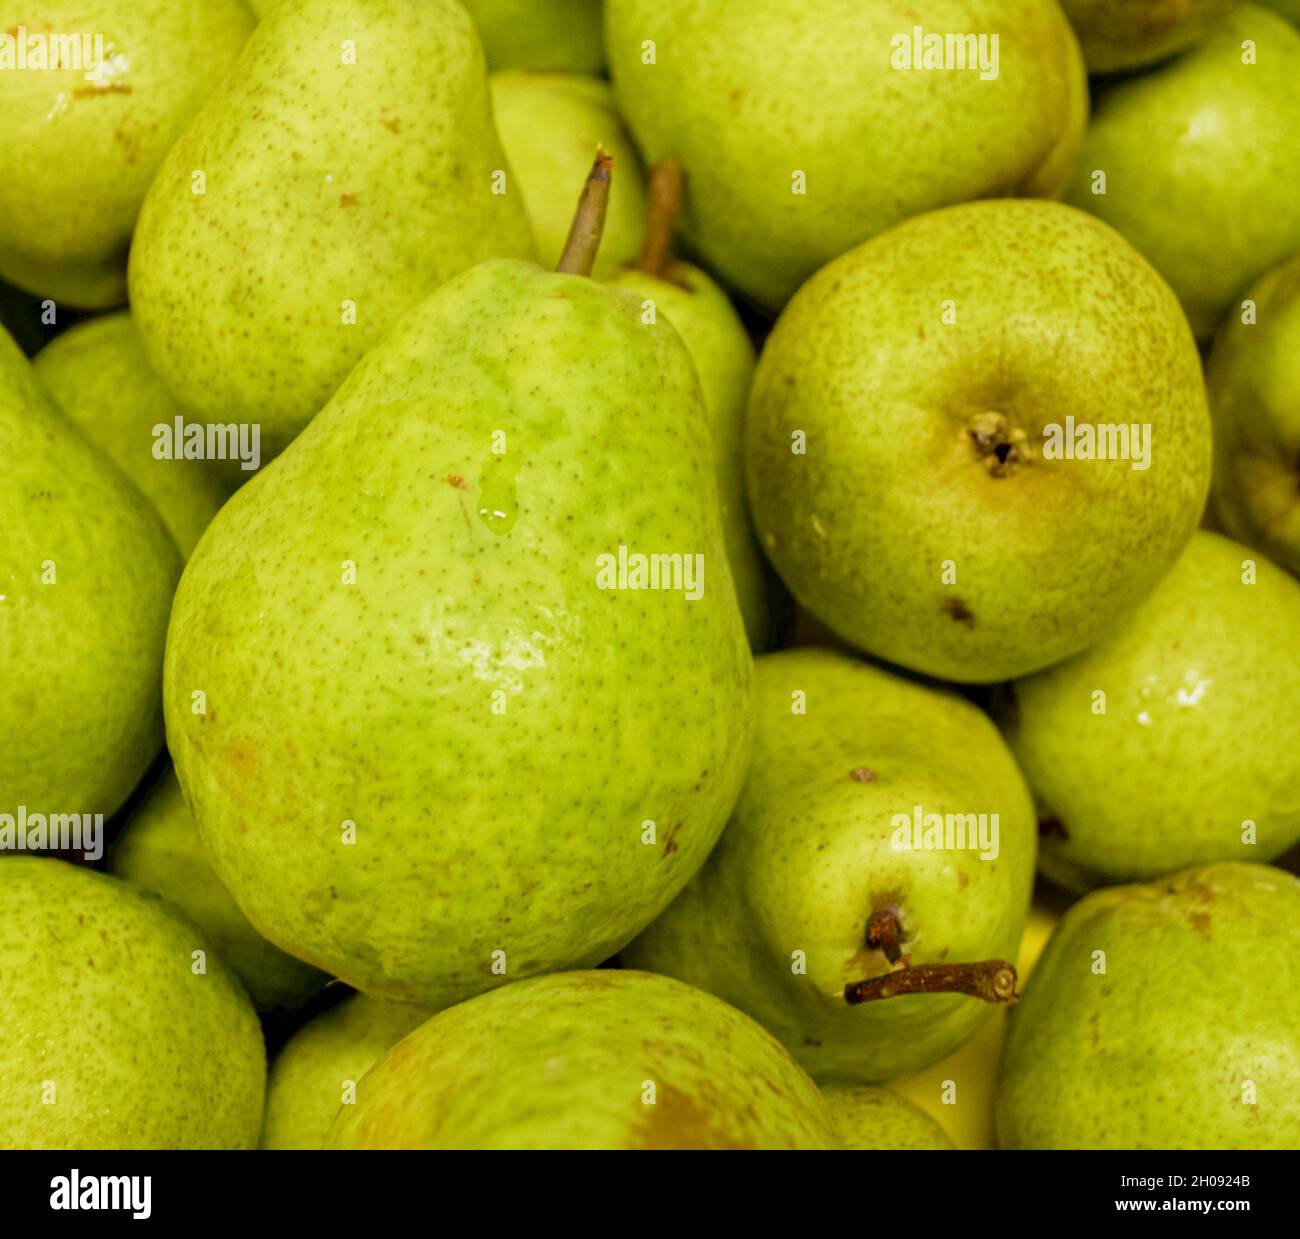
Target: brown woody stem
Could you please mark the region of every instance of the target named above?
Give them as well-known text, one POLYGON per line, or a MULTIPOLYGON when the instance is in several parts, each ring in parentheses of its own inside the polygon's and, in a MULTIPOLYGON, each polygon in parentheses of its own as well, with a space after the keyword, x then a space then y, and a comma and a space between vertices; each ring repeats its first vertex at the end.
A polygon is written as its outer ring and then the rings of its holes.
POLYGON ((556 268, 556 272, 584 276, 591 275, 604 226, 607 208, 613 159, 603 148, 598 146, 595 160, 585 182, 564 250, 556 268))
POLYGON ((675 225, 682 198, 683 180, 682 164, 676 158, 657 161, 650 170, 650 202, 646 231, 642 248, 635 264, 636 268, 652 277, 661 278, 669 262, 675 225))
POLYGON ((1006 960, 989 960, 975 963, 925 964, 901 967, 890 973, 846 986, 844 995, 846 1003, 853 1005, 907 994, 930 993, 961 993, 990 1002, 1014 1002, 1019 998, 1016 992, 1017 974, 1015 968, 1006 960))

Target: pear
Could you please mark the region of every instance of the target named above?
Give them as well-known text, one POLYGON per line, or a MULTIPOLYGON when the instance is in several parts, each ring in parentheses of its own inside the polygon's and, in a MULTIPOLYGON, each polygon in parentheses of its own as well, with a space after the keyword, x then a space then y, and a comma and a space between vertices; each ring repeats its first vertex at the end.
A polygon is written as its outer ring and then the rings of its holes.
POLYGON ((1300 1141, 1300 960, 1293 946, 1300 934, 1300 881, 1279 869, 1258 864, 1224 863, 1186 870, 1148 885, 1122 886, 1089 894, 1065 914, 1011 1017, 998 1088, 997 1125, 999 1143, 1007 1148, 1174 1149, 1295 1148, 1300 1141))
POLYGON ((755 368, 755 351, 747 331, 726 294, 704 271, 671 256, 671 239, 681 194, 682 170, 678 161, 663 161, 651 171, 655 190, 645 240, 636 261, 609 279, 612 284, 640 298, 644 316, 656 323, 661 312, 683 338, 699 376, 711 427, 727 552, 747 633, 754 651, 768 649, 774 638, 773 582, 757 548, 746 496, 743 463, 743 433, 745 410, 755 368))
POLYGON ((778 310, 809 275, 832 259, 905 218, 941 206, 980 197, 1059 194, 1086 126, 1087 84, 1077 42, 1058 6, 1035 0, 806 0, 798 5, 779 0, 607 0, 606 17, 610 68, 620 107, 647 161, 678 157, 691 174, 683 218, 684 235, 712 269, 770 312, 778 310), (960 44, 969 68, 910 67, 917 28, 970 35, 960 44), (998 31, 998 66, 981 71, 975 51, 978 33, 998 31))
POLYGON ((152 179, 181 131, 237 58, 254 24, 241 0, 88 0, 77 5, 5 5, 0 22, 0 146, 0 277, 31 292, 82 308, 100 308, 125 301, 127 251, 140 207, 152 179), (19 28, 26 29, 26 72, 19 66, 19 28), (61 44, 47 42, 54 35, 73 36, 61 44), (102 61, 91 39, 102 36, 102 61), (45 68, 55 56, 65 68, 45 68), (39 38, 41 65, 35 67, 39 38))
POLYGON ((1251 313, 1226 315, 1207 363, 1206 376, 1215 434, 1213 509, 1226 533, 1262 550, 1293 573, 1300 576, 1300 252, 1267 274, 1244 294, 1251 313))
POLYGON ((479 29, 489 67, 494 70, 512 69, 568 72, 593 75, 603 73, 605 62, 601 0, 463 0, 479 29))
POLYGON ((847 1149, 877 1151, 954 1149, 954 1145, 941 1126, 923 1110, 901 1097, 885 1089, 861 1087, 831 1086, 823 1090, 823 1097, 828 1106, 837 1135, 847 1149))
POLYGON ((206 462, 158 457, 159 428, 170 433, 180 412, 146 361, 130 314, 124 311, 78 324, 47 345, 34 361, 37 374, 69 419, 128 475, 161 516, 183 557, 187 559, 205 528, 223 503, 230 488, 206 462))
POLYGON ((0 525, 0 713, 0 813, 113 814, 149 765, 162 743, 161 658, 170 605, 180 566, 178 553, 162 522, 139 491, 62 416, 9 336, 0 330, 0 525))
POLYGON ((805 286, 780 318, 761 355, 749 406, 746 447, 751 504, 762 547, 796 598, 841 637, 865 651, 925 674, 976 684, 1010 678, 1051 664, 1094 643, 1166 573, 1200 518, 1210 479, 1211 435, 1198 354, 1178 302, 1157 274, 1117 233, 1081 212, 1050 202, 1002 201, 966 204, 910 220, 831 264, 805 286))
POLYGON ((202 849, 197 829, 172 770, 167 768, 114 843, 109 865, 115 874, 163 897, 196 925, 213 944, 223 962, 239 977, 259 1011, 299 1007, 329 979, 324 974, 277 949, 253 929, 217 878, 202 849))
POLYGON ((9 1034, 0 1041, 0 1147, 31 1149, 251 1148, 255 1146, 263 1109, 265 1057, 259 1023, 242 989, 201 937, 159 899, 118 880, 48 857, 11 856, 0 859, 0 1019, 9 1034))
POLYGON ((1196 47, 1156 71, 1116 83, 1099 101, 1067 193, 1068 200, 1114 225, 1152 262, 1179 295, 1198 339, 1208 339, 1238 292, 1300 246, 1300 34, 1281 17, 1249 2, 1212 28, 1196 47))
POLYGON ((775 1040, 742 1014, 709 995, 665 977, 640 972, 576 971, 524 981, 476 998, 434 1016, 399 1043, 359 1082, 356 1104, 342 1106, 329 1133, 330 1148, 511 1149, 775 1149, 839 1147, 826 1105, 813 1084, 775 1040))
POLYGON ((1062 0, 1062 6, 1078 37, 1090 73, 1105 74, 1140 68, 1168 58, 1197 42, 1216 23, 1232 11, 1241 0, 1139 0, 1062 0))
POLYGON ((322 1149, 332 1120, 342 1105, 355 1099, 356 1086, 366 1072, 408 1033, 431 1017, 431 1011, 354 994, 306 1024, 288 1041, 272 1064, 267 1089, 266 1107, 260 1147, 267 1149, 322 1149))
POLYGON ((1300 0, 1259 0, 1263 5, 1276 11, 1286 17, 1294 24, 1300 26, 1300 0))
POLYGON ((1047 876, 1076 891, 1107 882, 1150 879, 1194 863, 1221 860, 1271 860, 1300 839, 1300 662, 1300 582, 1242 545, 1203 530, 1196 532, 1173 569, 1115 634, 1080 656, 1013 685, 1004 712, 1007 738, 1035 794, 1043 824, 1041 865, 1047 876))
POLYGON ((129 279, 133 313, 150 363, 188 417, 197 422, 259 425, 264 460, 279 452, 325 403, 360 358, 414 304, 448 278, 490 256, 532 257, 532 235, 493 126, 481 49, 471 20, 456 0, 298 0, 271 8, 235 65, 168 154, 145 200, 131 252, 129 279))
POLYGON ((619 173, 611 182, 608 211, 593 274, 601 279, 638 255, 646 225, 646 191, 638 154, 619 117, 607 82, 574 74, 513 71, 493 74, 489 80, 497 129, 532 222, 540 264, 553 268, 563 251, 574 212, 573 186, 580 183, 598 144, 609 152, 619 173))
POLYGON ((738 794, 752 746, 752 662, 727 565, 706 413, 691 357, 671 327, 646 328, 637 300, 574 272, 591 270, 609 159, 598 159, 558 275, 516 260, 489 261, 454 279, 402 319, 285 455, 238 492, 218 515, 190 562, 173 607, 163 685, 170 751, 216 871, 253 924, 280 947, 373 995, 438 1007, 537 972, 598 964, 623 946, 673 898, 710 851, 738 794))
POLYGON ((818 1081, 871 1084, 914 1071, 945 1056, 973 1031, 987 1010, 978 998, 1002 1002, 1013 998, 1015 973, 1005 959, 1015 951, 1030 904, 1036 836, 1029 792, 995 728, 983 713, 962 699, 823 649, 767 654, 756 661, 758 732, 752 768, 730 824, 703 868, 671 906, 620 956, 625 965, 673 975, 733 1003, 771 1030, 818 1081), (985 815, 982 843, 975 815, 985 815))

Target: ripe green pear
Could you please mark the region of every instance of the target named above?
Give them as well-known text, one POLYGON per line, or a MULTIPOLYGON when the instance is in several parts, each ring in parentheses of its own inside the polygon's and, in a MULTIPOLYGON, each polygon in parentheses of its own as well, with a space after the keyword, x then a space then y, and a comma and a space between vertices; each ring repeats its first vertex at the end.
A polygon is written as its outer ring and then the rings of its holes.
POLYGON ((603 73, 605 62, 601 0, 463 0, 477 25, 489 66, 493 70, 557 71, 593 75, 603 73))
POLYGON ((1106 882, 1146 880, 1188 865, 1219 860, 1272 860, 1300 839, 1300 661, 1300 583, 1249 548, 1204 530, 1196 532, 1174 567, 1117 632, 1079 656, 1010 686, 1004 721, 1006 735, 1038 802, 1043 828, 1040 863, 1047 876, 1075 891, 1106 882))
POLYGON ((1295 1148, 1300 1142, 1300 959, 1300 880, 1272 866, 1225 863, 1190 869, 1147 885, 1115 887, 1089 894, 1066 913, 1010 1017, 998 1088, 996 1128, 1002 1148, 1227 1149, 1295 1148))
POLYGON ((856 1150, 884 1151, 903 1150, 947 1150, 956 1147, 941 1126, 929 1115, 909 1101, 885 1089, 864 1087, 829 1086, 822 1091, 837 1134, 846 1148, 856 1150))
POLYGON ((1226 533, 1258 548, 1300 576, 1300 252, 1248 289, 1244 299, 1252 303, 1249 322, 1244 314, 1230 313, 1224 318, 1207 363, 1206 377, 1215 437, 1213 509, 1226 533))
POLYGON ((196 826, 172 770, 168 768, 115 841, 109 863, 114 874, 162 897, 192 921, 212 943, 219 956, 243 984, 257 1008, 264 1011, 298 1007, 323 986, 328 978, 323 973, 277 949, 254 929, 217 878, 201 846, 196 826))
POLYGON ((34 293, 85 309, 109 306, 125 301, 127 251, 142 200, 167 152, 196 111, 237 58, 255 23, 240 0, 53 0, 37 5, 1 0, 0 11, 0 171, 0 277, 34 293), (81 36, 59 44, 49 42, 55 36, 81 36), (90 40, 102 36, 101 50, 90 40), (46 69, 55 60, 65 67, 46 69))
POLYGON ((36 373, 66 415, 86 437, 126 473, 161 516, 183 557, 187 560, 200 536, 227 496, 229 487, 208 463, 195 460, 159 459, 155 454, 158 426, 170 431, 180 411, 146 361, 130 312, 125 311, 79 323, 46 346, 34 361, 36 373))
POLYGON ((733 817, 704 867, 671 906, 620 956, 625 964, 677 977, 731 1002, 769 1028, 818 1081, 878 1084, 940 1059, 969 1036, 988 1010, 982 1001, 956 992, 909 993, 851 1005, 845 987, 887 976, 896 979, 917 966, 1013 959, 1030 903, 1035 861, 1034 817, 1028 791, 995 727, 982 712, 961 698, 828 651, 807 649, 765 655, 756 661, 758 732, 753 764, 733 817), (987 815, 983 844, 976 838, 978 819, 961 822, 967 838, 932 833, 917 844, 912 822, 929 815, 987 815), (893 918, 896 945, 877 932, 881 918, 893 918))
POLYGON ((1152 262, 1179 295, 1198 339, 1209 339, 1233 300, 1253 280, 1300 247, 1300 41, 1300 32, 1275 14, 1248 2, 1215 26, 1196 47, 1155 71, 1116 83, 1100 98, 1066 197, 1116 227, 1152 262))
POLYGON ((7 1032, 0 1042, 0 1146, 9 1149, 86 1149, 253 1148, 261 1122, 266 1069, 260 1026, 243 990, 200 936, 159 899, 119 880, 48 857, 6 856, 0 859, 0 1020, 7 1032))
POLYGON ((599 145, 613 157, 616 172, 610 187, 609 206, 593 275, 602 279, 637 256, 646 224, 646 190, 639 156, 617 112, 609 85, 602 80, 575 74, 512 71, 492 74, 489 80, 497 129, 533 226, 538 255, 542 266, 553 269, 562 252, 574 214, 574 187, 580 184, 599 145))
POLYGON ((1089 72, 1099 74, 1127 71, 1156 63, 1184 50, 1204 37, 1205 33, 1237 6, 1239 0, 1062 0, 1062 6, 1078 37, 1089 72))
POLYGON ((371 1067, 408 1033, 430 1018, 431 1012, 421 1008, 354 994, 306 1024, 287 1042, 271 1065, 260 1148, 323 1150, 331 1122, 342 1105, 354 1102, 357 1084, 371 1067))
POLYGON ((1149 264, 1113 230, 1085 214, 1055 203, 1011 200, 965 204, 913 219, 840 258, 807 283, 781 317, 760 358, 749 409, 745 441, 751 504, 762 547, 796 598, 841 637, 871 654, 950 681, 994 682, 1047 666, 1092 644, 1139 602, 1169 568, 1200 518, 1210 479, 1211 437, 1199 357, 1177 300, 1149 264))
POLYGON ((710 268, 768 310, 777 311, 811 273, 852 247, 912 215, 967 199, 1013 195, 1053 196, 1062 190, 1086 122, 1088 99, 1083 63, 1075 38, 1058 6, 1035 0, 886 0, 872 4, 843 0, 607 0, 606 21, 611 74, 621 109, 648 162, 679 157, 690 173, 682 231, 710 268), (931 34, 970 34, 971 64, 963 69, 909 68, 916 28, 931 34), (980 70, 974 39, 997 31, 998 69, 980 70))
POLYGON ((180 569, 179 553, 157 514, 116 465, 92 447, 60 412, 8 335, 0 330, 0 539, 0 736, 0 813, 16 814, 20 805, 35 814, 113 814, 145 771, 162 744, 161 659, 171 600, 180 569))
POLYGON ((150 363, 187 415, 199 422, 259 424, 264 460, 280 451, 321 408, 362 355, 421 298, 451 276, 490 256, 532 257, 531 231, 493 125, 481 48, 469 17, 455 0, 286 0, 268 12, 233 69, 173 147, 145 199, 131 253, 129 279, 133 314, 150 363))
POLYGON ((774 1039, 741 1013, 705 993, 660 975, 603 970, 565 973, 524 981, 476 998, 434 1016, 392 1049, 359 1083, 356 1104, 340 1108, 328 1140, 333 1148, 480 1149, 778 1149, 839 1147, 827 1108, 813 1083, 774 1039))

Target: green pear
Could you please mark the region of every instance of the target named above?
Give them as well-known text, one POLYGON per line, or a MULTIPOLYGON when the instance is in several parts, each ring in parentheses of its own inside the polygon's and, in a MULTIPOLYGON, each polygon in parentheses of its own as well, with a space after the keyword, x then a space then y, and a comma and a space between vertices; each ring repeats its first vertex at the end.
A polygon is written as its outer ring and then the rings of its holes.
POLYGON ((1263 5, 1276 11, 1289 19, 1293 24, 1300 25, 1300 0, 1259 0, 1263 5))
POLYGON ((31 292, 82 308, 106 307, 126 300, 126 255, 138 213, 152 179, 186 124, 237 58, 254 24, 240 0, 55 0, 37 5, 0 0, 0 143, 0 276, 31 292), (54 58, 65 68, 46 69, 54 58))
POLYGON ((1231 313, 1224 318, 1207 363, 1206 376, 1215 437, 1213 509, 1226 533, 1257 547, 1300 576, 1300 252, 1267 274, 1245 293, 1250 313, 1231 313))
POLYGON ((826 1106, 814 1085, 775 1040, 741 1013, 705 993, 660 975, 603 970, 565 973, 524 981, 476 998, 434 1016, 399 1043, 359 1082, 356 1104, 341 1107, 330 1130, 329 1145, 334 1148, 517 1149, 777 1149, 839 1147, 826 1106))
POLYGON ((261 1122, 266 1069, 261 1030, 245 993, 201 937, 159 899, 119 880, 48 857, 8 856, 0 860, 0 1015, 7 1034, 0 1042, 0 1146, 9 1149, 86 1149, 253 1148, 261 1122))
POLYGON ((414 310, 363 361, 291 450, 229 500, 190 561, 173 608, 163 685, 170 750, 215 869, 253 924, 280 947, 373 995, 439 1008, 519 977, 606 960, 660 912, 708 855, 739 792, 752 745, 751 659, 727 564, 706 414, 691 356, 672 329, 647 329, 635 298, 568 270, 590 270, 591 205, 608 181, 608 159, 600 159, 574 229, 586 256, 557 275, 514 260, 489 261, 452 280, 414 310))
POLYGON ((78 324, 45 347, 35 360, 36 373, 69 419, 128 475, 161 516, 184 558, 188 558, 202 533, 225 500, 229 488, 209 464, 201 461, 157 458, 158 427, 170 432, 180 411, 149 367, 129 312, 124 311, 78 324))
POLYGON ((602 73, 606 64, 602 24, 601 0, 463 0, 479 29, 489 67, 493 70, 559 71, 593 75, 602 73))
POLYGON ((841 637, 865 651, 924 673, 962 682, 998 682, 1051 664, 1095 642, 1166 573, 1199 520, 1209 485, 1211 437, 1199 357, 1177 300, 1145 260, 1114 231, 1081 212, 1051 202, 1002 201, 965 204, 910 220, 832 263, 805 286, 780 318, 761 355, 749 406, 746 446, 751 505, 761 544, 794 596, 841 637))
POLYGON ((429 1010, 380 1000, 359 994, 350 996, 297 1031, 272 1063, 268 1084, 261 1148, 322 1150, 331 1123, 340 1106, 354 1100, 357 1084, 368 1070, 408 1033, 431 1017, 429 1010))
POLYGON ((619 117, 607 82, 574 74, 511 71, 491 75, 489 82, 498 132, 531 220, 541 265, 553 268, 562 253, 574 212, 574 186, 580 184, 598 145, 612 155, 617 174, 611 183, 608 212, 593 274, 601 279, 637 256, 646 225, 646 191, 638 154, 619 117))
POLYGON ((885 1089, 865 1087, 830 1086, 823 1090, 823 1097, 829 1109, 836 1133, 846 1148, 856 1150, 886 1151, 903 1150, 947 1150, 956 1147, 941 1126, 927 1113, 909 1101, 885 1089))
POLYGON ((609 282, 639 297, 644 315, 657 323, 659 312, 675 328, 688 348, 698 373, 711 427, 726 546, 739 603, 752 648, 757 652, 769 647, 774 639, 773 582, 757 548, 746 495, 743 462, 743 433, 745 410, 755 368, 755 348, 733 305, 721 288, 700 269, 670 256, 670 242, 680 194, 681 167, 672 160, 657 165, 652 174, 658 187, 645 244, 636 263, 619 271, 609 282))
POLYGON ((1200 40, 1211 27, 1234 9, 1241 0, 1070 0, 1061 0, 1062 6, 1078 37, 1090 73, 1105 74, 1140 68, 1168 58, 1200 40))
POLYGON ((1099 101, 1067 193, 1068 200, 1114 225, 1151 261, 1179 295, 1198 339, 1209 339, 1234 298, 1246 285, 1300 247, 1300 46, 1300 32, 1277 15, 1248 2, 1215 26, 1198 46, 1159 69, 1115 84, 1099 101))
POLYGON ((997 1002, 1012 997, 1015 973, 1004 961, 1015 954, 1029 907, 1034 873, 1035 831, 1030 795, 995 727, 982 712, 960 698, 828 651, 808 649, 765 655, 756 661, 758 732, 753 763, 732 820, 703 868, 670 907, 620 956, 626 965, 672 975, 724 998, 768 1027, 819 1082, 878 1083, 920 1068, 954 1050, 975 1028, 988 1010, 974 995, 997 1002))
POLYGON ((9 336, 0 330, 0 530, 0 725, 0 813, 15 814, 21 805, 38 814, 113 814, 148 767, 162 743, 161 659, 170 606, 180 567, 179 555, 164 526, 142 494, 63 417, 9 336))
POLYGON ((1172 570, 1117 632, 1085 653, 1009 687, 1003 727, 1038 802, 1043 826, 1041 865, 1046 875, 1075 891, 1108 882, 1144 880, 1196 863, 1220 860, 1271 860, 1300 840, 1300 661, 1300 583, 1246 547, 1204 530, 1196 532, 1172 570))
POLYGON ((238 976, 259 1011, 298 1007, 326 983, 326 975, 279 950, 254 930, 214 873, 202 847, 192 815, 184 801, 173 771, 168 767, 114 843, 109 865, 116 875, 163 897, 193 922, 211 942, 226 965, 238 976))
POLYGON ((259 425, 264 460, 280 452, 329 398, 362 355, 419 300, 451 276, 490 256, 532 257, 531 231, 493 125, 482 54, 472 22, 456 0, 287 0, 271 10, 250 39, 237 64, 172 148, 145 200, 131 252, 129 277, 132 309, 148 360, 188 416, 199 422, 259 425))
POLYGON ((1295 1148, 1300 1142, 1300 959, 1300 881, 1279 869, 1258 864, 1224 863, 1186 870, 1148 885, 1122 886, 1092 893, 1068 910, 1038 963, 1020 1004, 1011 1011, 998 1088, 996 1119, 999 1143, 1003 1148, 1226 1149, 1295 1148))
POLYGON ((713 0, 607 0, 606 15, 610 67, 620 107, 648 162, 679 157, 691 174, 683 218, 683 233, 712 269, 768 310, 777 311, 809 275, 834 258, 910 215, 973 198, 1016 195, 1053 196, 1062 190, 1086 123, 1088 100, 1082 56, 1059 6, 1036 0, 802 0, 713 0), (914 31, 920 29, 969 35, 960 45, 969 66, 949 71, 937 66, 911 68, 914 31), (987 69, 981 70, 975 48, 982 36, 987 69), (996 31, 997 65, 993 66, 989 31, 996 31))

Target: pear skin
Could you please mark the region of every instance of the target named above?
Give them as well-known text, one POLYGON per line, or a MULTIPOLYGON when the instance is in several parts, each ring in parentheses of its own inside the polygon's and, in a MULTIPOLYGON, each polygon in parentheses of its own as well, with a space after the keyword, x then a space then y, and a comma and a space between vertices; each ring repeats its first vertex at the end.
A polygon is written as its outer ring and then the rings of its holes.
POLYGON ((606 64, 601 12, 602 0, 463 0, 477 25, 490 69, 562 72, 595 75, 603 73, 606 64))
POLYGON ((836 1132, 846 1148, 856 1150, 952 1150, 955 1146, 941 1126, 923 1110, 893 1092, 879 1088, 828 1086, 823 1092, 836 1132))
POLYGON ((1241 0, 1145 0, 1137 4, 1124 0, 1062 0, 1062 6, 1077 35, 1090 73, 1107 74, 1144 67, 1168 58, 1198 42, 1214 25, 1232 11, 1241 0))

